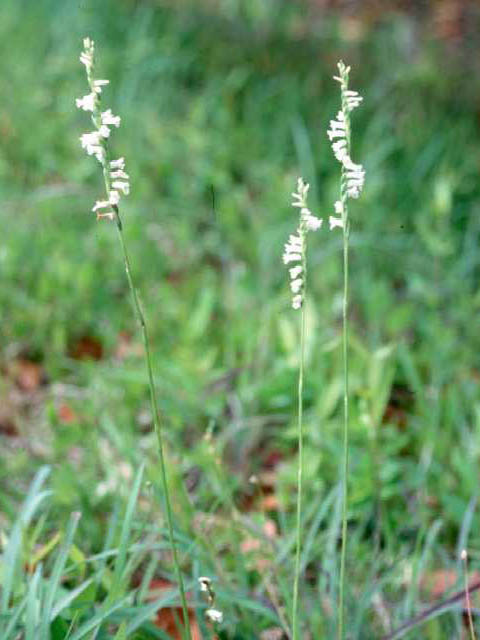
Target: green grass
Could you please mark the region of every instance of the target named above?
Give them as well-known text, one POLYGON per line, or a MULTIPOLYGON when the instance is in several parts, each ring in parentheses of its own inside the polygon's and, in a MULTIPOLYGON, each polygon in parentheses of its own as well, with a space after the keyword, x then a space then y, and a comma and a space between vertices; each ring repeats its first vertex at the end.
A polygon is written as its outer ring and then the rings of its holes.
MULTIPOLYGON (((97 223, 89 210, 102 191, 97 166, 79 147, 86 120, 73 106, 86 87, 78 57, 85 34, 97 41, 100 75, 111 79, 107 101, 123 120, 112 147, 127 160, 133 191, 124 204, 125 232, 152 336, 158 398, 166 423, 167 462, 182 566, 205 639, 209 638, 196 577, 211 575, 224 618, 221 638, 253 639, 270 627, 290 624, 295 538, 297 316, 291 311, 287 274, 281 263, 283 243, 294 223, 289 196, 300 173, 311 183, 311 208, 319 216, 331 215, 338 186, 338 171, 325 132, 338 103, 338 91, 331 78, 339 57, 352 65, 352 84, 365 98, 355 115, 353 156, 367 168, 366 190, 352 211, 350 294, 351 461, 346 603, 349 638, 367 639, 384 634, 380 602, 394 628, 431 603, 419 584, 437 568, 457 570, 461 589, 460 550, 467 545, 472 570, 480 562, 480 523, 476 507, 480 448, 479 333, 480 140, 475 98, 479 82, 447 60, 438 44, 420 41, 412 49, 413 26, 401 18, 390 17, 355 41, 340 18, 307 20, 296 2, 271 12, 272 2, 222 2, 209 10, 196 3, 3 0, 0 6, 0 72, 5 85, 0 112, 0 217, 3 241, 0 246, 0 402, 20 430, 17 439, 0 434, 0 581, 1 599, 0 636, 37 638, 35 624, 54 638, 159 638, 150 620, 160 604, 147 599, 149 576, 174 580, 161 501, 146 377, 141 353, 118 358, 119 335, 128 331, 134 348, 139 342, 113 225, 97 223), (245 510, 251 474, 260 474, 275 457, 276 511, 245 510), (32 393, 20 393, 8 372, 19 353, 42 364, 49 382, 32 393), (68 354, 81 336, 94 336, 104 347, 103 359, 79 362, 68 354), (126 519, 127 505, 143 462, 146 470, 126 519), (279 534, 271 541, 262 533, 266 518, 275 522, 279 534), (58 417, 61 404, 70 406, 76 417, 67 424, 58 417), (243 540, 260 539, 260 551, 240 552, 243 540)), ((316 639, 335 637, 341 514, 339 486, 342 451, 341 238, 322 229, 310 242, 304 406, 305 446, 304 502, 300 620, 316 639)), ((456 638, 461 620, 457 610, 431 620, 404 638, 456 638)), ((158 599, 179 604, 176 588, 158 599)))

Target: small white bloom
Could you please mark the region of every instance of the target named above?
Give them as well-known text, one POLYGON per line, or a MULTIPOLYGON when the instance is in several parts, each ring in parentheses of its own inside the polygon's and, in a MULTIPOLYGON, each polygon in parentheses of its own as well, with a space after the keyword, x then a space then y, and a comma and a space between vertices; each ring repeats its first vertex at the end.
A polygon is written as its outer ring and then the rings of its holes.
POLYGON ((330 230, 334 229, 336 227, 343 228, 343 219, 341 218, 337 218, 333 216, 329 216, 329 222, 330 230))
POLYGON ((118 205, 120 200, 120 196, 118 192, 114 190, 110 190, 109 195, 109 203, 113 206, 114 206, 118 205))
POLYGON ((335 213, 340 214, 341 214, 344 212, 344 208, 343 203, 341 200, 338 200, 334 203, 335 213))
POLYGON ((363 188, 365 177, 365 172, 360 164, 355 166, 360 168, 353 170, 348 170, 346 174, 347 182, 347 193, 350 197, 357 198, 360 194, 363 188))
POLYGON ((295 201, 292 202, 292 206, 302 208, 306 206, 306 201, 310 185, 304 182, 303 178, 299 177, 297 181, 297 192, 291 194, 295 201))
POLYGON ((125 167, 125 162, 123 157, 119 158, 110 162, 110 168, 113 169, 119 169, 123 170, 125 167))
POLYGON ((98 79, 93 81, 93 89, 95 93, 100 94, 102 90, 101 87, 109 84, 109 80, 102 79, 98 79))
POLYGON ((128 182, 118 181, 113 181, 112 183, 112 187, 119 190, 123 192, 124 195, 128 195, 130 190, 130 186, 128 182))
POLYGON ((107 200, 105 201, 96 201, 94 206, 92 209, 93 212, 95 212, 100 209, 107 208, 105 207, 110 207, 111 203, 111 202, 107 200))
POLYGON ((294 261, 300 261, 301 259, 301 255, 299 254, 285 252, 283 256, 283 260, 284 264, 287 264, 294 261))
POLYGON ((290 276, 292 279, 296 279, 300 274, 302 271, 303 270, 301 265, 299 265, 289 269, 290 276))
POLYGON ((345 160, 349 158, 347 150, 347 144, 345 139, 341 139, 332 144, 332 149, 336 158, 339 162, 343 164, 345 160))
POLYGON ((355 171, 359 171, 363 170, 363 168, 361 164, 357 164, 352 161, 350 157, 348 157, 343 163, 346 169, 348 170, 355 171))
POLYGON ((222 612, 218 610, 213 608, 210 608, 205 611, 206 618, 207 617, 211 622, 221 624, 223 621, 223 614, 222 612))
MULTIPOLYGON (((86 151, 88 155, 95 155, 99 162, 103 163, 105 156, 105 151, 97 139, 93 137, 89 138, 92 134, 85 134, 81 138, 81 142, 82 146, 86 151)), ((97 131, 93 133, 98 133, 97 131)))
POLYGON ((105 159, 105 149, 100 146, 95 148, 93 152, 97 160, 102 164, 104 163, 105 159))
POLYGON ((306 222, 307 230, 311 231, 315 231, 319 229, 321 227, 323 220, 316 217, 316 216, 310 215, 306 220, 306 222))
POLYGON ((327 134, 331 142, 333 139, 340 138, 345 138, 346 134, 345 130, 341 130, 337 129, 339 130, 331 130, 327 131, 327 134))
POLYGON ((297 235, 290 234, 288 242, 288 245, 293 248, 301 250, 302 246, 302 240, 300 236, 295 236, 297 235))
POLYGON ((80 60, 82 64, 84 64, 88 71, 91 69, 92 63, 90 56, 84 52, 82 52, 80 56, 80 60))
POLYGON ((363 99, 356 91, 346 90, 344 93, 346 99, 347 107, 350 111, 359 106, 363 99))
POLYGON ((99 219, 108 218, 106 219, 114 220, 115 218, 115 213, 112 211, 104 213, 97 213, 97 220, 99 219))
POLYGON ((337 65, 341 75, 340 76, 333 76, 333 79, 339 82, 343 85, 344 85, 344 75, 348 75, 350 71, 350 66, 346 67, 342 61, 340 61, 337 65))
POLYGON ((81 63, 85 65, 88 75, 91 71, 93 66, 94 42, 88 37, 83 40, 84 49, 81 53, 80 58, 81 63))
POLYGON ((330 120, 330 128, 327 132, 330 141, 336 138, 346 138, 346 125, 344 113, 341 110, 337 113, 336 120, 330 120))
POLYGON ((302 258, 303 244, 302 240, 300 236, 290 235, 288 243, 284 245, 285 249, 283 256, 283 260, 285 264, 294 261, 300 261, 302 258))
POLYGON ((91 93, 81 97, 83 98, 76 99, 76 104, 77 108, 83 109, 85 111, 89 111, 93 112, 95 107, 96 95, 95 93, 91 93))
POLYGON ((356 170, 354 171, 347 171, 347 179, 352 180, 356 180, 361 181, 363 182, 365 174, 365 170, 356 170))
POLYGON ((99 162, 103 162, 105 158, 105 151, 101 143, 101 137, 99 131, 94 131, 94 132, 83 134, 80 138, 81 143, 82 147, 87 151, 88 155, 95 155, 99 162))
POLYGON ((198 577, 198 581, 200 585, 200 590, 204 592, 208 592, 211 582, 210 578, 201 576, 203 577, 198 577))
POLYGON ((86 149, 90 146, 100 144, 101 141, 99 131, 94 131, 87 133, 81 135, 80 139, 82 147, 86 149))
POLYGON ((337 119, 335 120, 331 120, 330 123, 330 127, 331 131, 336 131, 345 132, 346 130, 346 124, 344 118, 343 112, 339 111, 337 115, 337 119))
POLYGON ((347 189, 347 195, 351 198, 357 199, 358 198, 360 194, 360 190, 359 188, 355 186, 352 186, 347 189))
POLYGON ((292 305, 293 309, 297 309, 301 308, 302 304, 302 297, 299 293, 298 295, 295 295, 292 300, 292 305))
POLYGON ((102 124, 114 126, 118 128, 120 125, 121 120, 120 116, 114 116, 110 109, 107 110, 101 113, 101 118, 102 124))
POLYGON ((291 281, 290 286, 293 293, 298 293, 301 289, 303 282, 304 281, 300 278, 291 281))
POLYGON ((109 176, 113 179, 120 179, 129 180, 129 175, 127 174, 122 170, 119 170, 115 171, 111 171, 109 176))
POLYGON ((99 131, 100 136, 101 136, 104 138, 108 138, 110 134, 110 129, 105 125, 101 125, 98 131, 99 131))

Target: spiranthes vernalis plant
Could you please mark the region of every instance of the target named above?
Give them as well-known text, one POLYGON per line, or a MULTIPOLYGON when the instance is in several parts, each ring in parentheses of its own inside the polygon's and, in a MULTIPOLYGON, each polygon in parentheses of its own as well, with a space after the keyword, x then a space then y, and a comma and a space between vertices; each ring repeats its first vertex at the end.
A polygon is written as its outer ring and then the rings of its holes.
POLYGON ((88 154, 95 156, 102 169, 105 189, 105 199, 96 201, 92 209, 99 219, 106 219, 112 221, 117 229, 135 314, 141 328, 150 393, 150 399, 158 447, 162 485, 170 544, 178 582, 186 637, 191 640, 191 636, 185 592, 174 536, 172 511, 166 470, 161 419, 156 397, 154 381, 149 336, 145 318, 134 282, 121 219, 119 206, 121 195, 128 195, 130 188, 129 177, 125 172, 125 163, 123 158, 111 160, 109 150, 111 127, 120 127, 120 117, 113 115, 110 109, 102 111, 101 102, 103 87, 109 84, 109 80, 94 79, 95 52, 94 43, 89 37, 83 40, 84 48, 80 56, 81 63, 85 66, 90 93, 76 100, 76 107, 92 114, 93 131, 83 134, 80 138, 81 144, 88 154))
POLYGON ((297 191, 292 194, 293 199, 292 206, 299 208, 299 223, 296 233, 290 235, 283 254, 283 262, 289 266, 290 286, 292 293, 292 308, 301 311, 300 355, 298 383, 298 456, 297 489, 296 536, 296 545, 293 596, 292 619, 293 640, 297 640, 299 636, 298 611, 298 598, 300 571, 301 534, 302 518, 303 446, 303 396, 305 341, 305 306, 307 291, 307 234, 320 228, 322 220, 314 216, 308 208, 307 200, 309 185, 299 178, 297 184, 297 191))
POLYGON ((342 532, 338 616, 338 637, 342 640, 344 633, 344 599, 348 501, 349 435, 349 388, 348 365, 348 258, 350 223, 348 212, 348 199, 353 198, 358 198, 363 188, 365 175, 362 165, 354 163, 351 158, 351 128, 350 115, 353 110, 361 104, 362 98, 357 92, 349 89, 349 75, 350 69, 341 60, 338 64, 339 75, 333 78, 340 83, 341 103, 341 108, 337 115, 335 120, 330 121, 330 127, 327 134, 332 144, 333 153, 341 165, 340 195, 334 206, 335 214, 329 218, 330 229, 341 228, 343 232, 343 303, 342 308, 343 330, 344 407, 343 454, 342 477, 342 532))
POLYGON ((222 623, 223 619, 223 612, 215 608, 215 603, 216 595, 210 578, 203 576, 198 578, 200 589, 206 596, 208 607, 205 611, 205 617, 212 625, 215 631, 216 631, 218 625, 222 623))

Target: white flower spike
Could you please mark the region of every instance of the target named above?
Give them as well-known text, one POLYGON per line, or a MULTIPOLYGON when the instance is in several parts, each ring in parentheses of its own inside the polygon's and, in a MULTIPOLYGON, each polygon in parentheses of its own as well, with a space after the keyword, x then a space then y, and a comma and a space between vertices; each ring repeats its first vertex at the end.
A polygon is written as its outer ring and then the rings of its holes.
POLYGON ((358 198, 364 186, 365 172, 361 164, 357 164, 352 161, 350 154, 350 112, 361 104, 363 98, 355 91, 348 89, 348 84, 350 67, 346 67, 342 61, 338 63, 339 76, 333 78, 340 83, 342 108, 338 113, 335 120, 330 121, 330 127, 327 133, 335 156, 342 166, 342 176, 341 199, 335 203, 335 214, 340 217, 329 216, 329 226, 331 230, 335 228, 347 229, 346 220, 347 216, 346 205, 348 198, 358 198))
POLYGON ((83 40, 84 50, 80 56, 80 60, 86 69, 87 79, 90 89, 90 93, 76 100, 76 106, 81 109, 92 113, 92 120, 95 126, 95 130, 84 134, 80 137, 81 145, 86 151, 88 155, 94 155, 102 166, 109 200, 97 201, 92 210, 97 213, 97 218, 105 218, 113 220, 118 219, 118 207, 121 195, 128 195, 130 190, 129 175, 124 172, 125 162, 123 157, 109 162, 107 141, 110 137, 110 127, 119 127, 121 120, 119 116, 115 116, 110 109, 101 111, 100 107, 102 88, 108 85, 109 81, 105 79, 94 79, 92 75, 94 67, 94 43, 89 37, 83 40), (99 213, 104 208, 112 209, 105 213, 99 213))
POLYGON ((299 226, 297 230, 297 235, 290 235, 288 241, 285 245, 283 260, 284 264, 288 264, 292 262, 300 262, 289 269, 289 274, 291 279, 290 286, 293 293, 295 294, 292 299, 292 306, 295 310, 301 308, 303 302, 305 285, 306 257, 306 237, 308 232, 318 230, 321 226, 322 220, 313 215, 307 206, 307 198, 309 185, 299 178, 297 184, 297 191, 292 194, 292 206, 300 209, 299 222, 299 226))

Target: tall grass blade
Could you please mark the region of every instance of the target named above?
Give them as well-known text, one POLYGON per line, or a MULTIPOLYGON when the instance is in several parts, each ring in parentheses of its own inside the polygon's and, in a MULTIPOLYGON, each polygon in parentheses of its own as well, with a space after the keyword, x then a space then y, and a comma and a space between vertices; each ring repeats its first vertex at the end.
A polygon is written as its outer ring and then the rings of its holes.
POLYGON ((112 603, 117 596, 121 593, 123 584, 124 571, 126 564, 128 550, 128 546, 131 532, 132 520, 134 515, 143 476, 145 466, 143 462, 137 472, 129 498, 125 514, 123 520, 119 544, 118 553, 115 564, 111 589, 110 593, 107 600, 108 604, 112 603))
POLYGON ((21 508, 20 513, 13 527, 5 553, 3 565, 1 613, 6 613, 9 605, 10 597, 12 593, 16 570, 19 562, 21 550, 23 529, 28 526, 35 512, 43 500, 51 494, 51 491, 40 491, 40 490, 50 471, 49 467, 42 467, 37 473, 30 487, 26 498, 21 508))
POLYGON ((40 563, 36 569, 33 577, 30 582, 28 590, 25 632, 25 640, 36 640, 40 613, 41 594, 39 588, 39 584, 42 577, 42 566, 40 563))
POLYGON ((0 636, 2 640, 16 640, 18 637, 18 632, 16 628, 18 622, 23 612, 26 607, 28 599, 28 595, 27 594, 17 606, 12 614, 10 619, 4 631, 1 636, 0 636))
POLYGON ((49 577, 45 600, 42 606, 43 612, 41 626, 41 633, 38 637, 48 640, 49 636, 49 631, 55 599, 65 567, 68 556, 81 515, 78 511, 71 514, 64 540, 58 554, 50 577, 49 577))
POLYGON ((71 637, 71 640, 80 640, 100 626, 103 623, 108 620, 111 615, 124 607, 131 599, 131 595, 122 598, 109 607, 100 611, 89 620, 84 623, 71 637))

